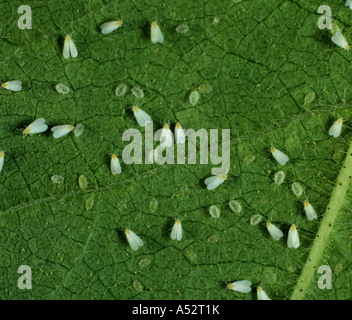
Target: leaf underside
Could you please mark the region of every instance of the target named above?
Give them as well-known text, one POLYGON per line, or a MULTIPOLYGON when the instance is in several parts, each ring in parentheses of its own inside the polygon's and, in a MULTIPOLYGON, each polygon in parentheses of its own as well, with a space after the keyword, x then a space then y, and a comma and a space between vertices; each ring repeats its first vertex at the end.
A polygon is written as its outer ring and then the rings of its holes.
MULTIPOLYGON (((78 1, 32 3, 32 30, 20 30, 17 25, 19 1, 1 1, 0 81, 22 80, 23 91, 16 93, 1 89, 0 148, 5 151, 5 162, 0 178, 0 298, 5 299, 256 299, 255 287, 261 285, 271 299, 289 299, 299 288, 303 270, 310 269, 308 261, 324 216, 351 139, 351 55, 331 42, 331 33, 317 28, 319 1, 260 0, 256 1, 163 1, 158 0, 78 1), (119 158, 127 142, 122 141, 122 133, 129 128, 139 128, 130 109, 134 103, 152 116, 155 131, 165 123, 181 121, 183 128, 231 129, 231 165, 228 179, 214 191, 207 191, 202 181, 210 176, 212 164, 122 165, 122 174, 114 176, 110 174, 110 155, 115 152, 119 158), (85 129, 80 138, 71 134, 57 140, 48 132, 23 138, 19 130, 41 116, 50 125, 84 123, 85 129), (225 290, 227 282, 244 279, 252 281, 253 293, 245 294, 225 290), (20 290, 17 285, 21 264, 32 268, 32 290, 20 290), (143 239, 145 245, 135 252, 131 250, 122 231, 128 227, 143 239), (77 59, 62 58, 63 38, 70 33, 78 51, 77 59), (288 249, 286 243, 289 228, 295 222, 302 243, 298 249, 288 249), (121 18, 124 26, 105 36, 100 33, 100 23, 121 18), (161 45, 150 42, 150 22, 156 20, 166 40, 161 45), (335 139, 327 134, 328 129, 340 115, 345 121, 341 136, 335 139), (269 152, 271 145, 286 153, 291 160, 284 166, 277 164, 269 152), (182 219, 183 241, 171 241, 170 232, 176 218, 182 219), (302 209, 306 197, 320 215, 318 220, 308 221, 302 209), (284 238, 274 242, 264 225, 269 220, 283 231, 284 238), (274 184, 274 174, 281 169, 287 175, 282 185, 274 184), (290 186, 297 181, 304 190, 300 198, 293 194, 290 186), (188 98, 193 90, 201 90, 197 105, 191 105, 188 98), (124 96, 115 96, 115 88, 123 82, 129 88, 124 96), (69 94, 61 95, 54 88, 59 82, 71 88, 69 94), (217 205, 221 210, 220 218, 214 219, 209 214, 210 205, 217 205), (229 200, 236 200, 243 206, 240 213, 231 212, 229 200), (130 92, 135 85, 144 91, 144 99, 137 99, 130 92), (78 179, 82 174, 88 179, 87 189, 79 188, 78 179), (250 225, 253 214, 263 215, 263 221, 257 225, 250 225), (176 26, 187 23, 189 32, 176 33, 176 26), (304 98, 313 91, 316 99, 304 104, 304 98), (53 175, 63 176, 64 183, 52 183, 53 175)), ((352 224, 350 217, 351 185, 346 187, 329 237, 318 250, 321 255, 317 265, 329 265, 332 270, 332 290, 322 290, 317 287, 318 273, 312 273, 300 299, 351 299, 352 224)), ((352 12, 342 2, 325 1, 343 28, 345 39, 352 41, 352 12)))

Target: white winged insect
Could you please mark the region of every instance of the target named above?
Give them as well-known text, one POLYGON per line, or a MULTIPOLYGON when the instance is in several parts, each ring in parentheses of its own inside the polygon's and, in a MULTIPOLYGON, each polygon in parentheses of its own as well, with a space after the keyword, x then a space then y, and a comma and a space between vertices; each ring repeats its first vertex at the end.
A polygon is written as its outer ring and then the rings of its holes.
POLYGON ((309 221, 311 221, 318 218, 317 213, 311 204, 306 200, 304 202, 304 210, 307 217, 309 221))
POLYGON ((340 118, 336 120, 330 128, 328 132, 330 136, 334 137, 335 138, 339 137, 342 129, 343 122, 343 118, 341 116, 340 118))
POLYGON ((158 43, 162 43, 164 40, 164 38, 159 26, 157 23, 158 22, 153 21, 151 24, 151 42, 154 44, 160 42, 158 43))
POLYGON ((74 128, 74 126, 70 125, 59 125, 51 128, 51 130, 53 133, 54 138, 60 138, 65 135, 72 131, 74 128))
POLYGON ((186 139, 185 135, 185 131, 182 127, 180 122, 177 122, 175 126, 175 140, 176 144, 184 144, 186 139))
POLYGON ((171 235, 170 233, 170 237, 172 240, 176 240, 180 241, 182 240, 183 232, 182 225, 180 220, 176 220, 172 228, 171 235))
POLYGON ((333 42, 338 46, 346 50, 349 50, 350 48, 347 41, 343 35, 339 32, 336 32, 331 38, 332 42, 333 42))
POLYGON ((220 175, 215 175, 210 177, 206 179, 205 179, 204 183, 206 184, 208 190, 212 190, 214 189, 224 182, 228 177, 228 175, 227 174, 224 174, 220 175))
POLYGON ((133 250, 137 250, 144 245, 144 244, 141 238, 135 233, 131 230, 127 228, 124 232, 125 232, 126 237, 129 244, 132 249, 133 250))
POLYGON ((295 249, 299 247, 300 246, 300 242, 298 232, 296 227, 295 224, 292 224, 289 230, 288 236, 287 243, 288 248, 293 248, 295 249))
POLYGON ((63 56, 66 60, 67 59, 71 56, 72 58, 76 58, 78 56, 78 52, 76 47, 70 35, 66 35, 64 42, 63 52, 63 56))
POLYGON ((141 127, 145 127, 146 122, 148 122, 152 121, 150 116, 145 112, 141 109, 136 106, 134 106, 133 105, 132 110, 136 119, 138 123, 141 127))
POLYGON ((1 87, 8 90, 16 92, 18 92, 22 90, 22 82, 18 80, 11 80, 13 81, 8 81, 4 83, 1 84, 1 87))
POLYGON ((161 131, 160 138, 160 143, 162 147, 171 147, 173 144, 173 135, 171 130, 170 129, 168 124, 166 123, 165 123, 161 131))
POLYGON ((227 289, 242 293, 249 293, 251 290, 251 282, 247 280, 239 280, 241 281, 236 281, 228 284, 227 287, 227 289))
POLYGON ((285 165, 289 160, 288 156, 279 150, 274 147, 272 147, 271 146, 270 151, 277 162, 281 165, 285 165))
POLYGON ((113 154, 111 155, 111 159, 110 166, 111 172, 113 175, 120 174, 122 172, 121 167, 119 160, 115 154, 113 154))
POLYGON ((267 222, 266 226, 269 232, 273 239, 277 241, 280 240, 283 236, 283 234, 281 230, 277 227, 271 223, 269 222, 267 222))
POLYGON ((4 151, 0 151, 0 173, 2 171, 4 162, 4 151))
POLYGON ((114 20, 116 21, 112 21, 106 22, 101 25, 100 24, 101 33, 105 35, 110 33, 119 28, 123 24, 122 20, 114 20))
POLYGON ((271 300, 266 293, 262 288, 262 287, 259 286, 257 289, 257 299, 260 300, 271 300))
POLYGON ((45 124, 45 119, 43 118, 38 118, 24 129, 22 132, 25 136, 29 134, 31 135, 34 134, 45 132, 48 128, 47 124, 45 124))

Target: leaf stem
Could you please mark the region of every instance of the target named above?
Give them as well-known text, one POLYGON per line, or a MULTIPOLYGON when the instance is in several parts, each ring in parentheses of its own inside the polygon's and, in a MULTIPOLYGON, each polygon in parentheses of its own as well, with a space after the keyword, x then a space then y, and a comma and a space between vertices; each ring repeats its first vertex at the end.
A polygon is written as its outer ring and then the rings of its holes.
POLYGON ((291 296, 291 300, 300 300, 304 299, 312 281, 314 274, 318 268, 318 265, 324 252, 325 248, 328 243, 330 235, 332 231, 335 220, 343 206, 346 193, 352 179, 352 139, 347 153, 331 197, 321 223, 308 258, 291 296))

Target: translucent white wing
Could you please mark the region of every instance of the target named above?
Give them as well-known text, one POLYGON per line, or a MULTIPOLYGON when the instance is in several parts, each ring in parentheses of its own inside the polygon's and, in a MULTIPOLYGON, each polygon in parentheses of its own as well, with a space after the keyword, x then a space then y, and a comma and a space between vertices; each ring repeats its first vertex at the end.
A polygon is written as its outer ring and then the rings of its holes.
POLYGON ((233 282, 233 290, 238 292, 245 293, 249 293, 251 290, 251 282, 247 280, 241 280, 239 281, 233 282))
POLYGON ((167 129, 163 128, 161 132, 160 140, 161 142, 161 146, 164 147, 171 147, 173 144, 173 139, 172 132, 168 127, 167 129))
POLYGON ((144 245, 143 241, 142 240, 142 239, 137 236, 136 243, 137 241, 137 243, 140 247, 144 245))
POLYGON ((293 242, 292 237, 293 237, 292 232, 293 231, 289 230, 287 241, 287 246, 288 248, 292 248, 292 240, 293 242))
POLYGON ((38 126, 36 126, 32 129, 30 129, 30 134, 33 134, 45 132, 48 128, 48 125, 44 124, 38 126))
POLYGON ((56 126, 52 128, 51 129, 51 130, 53 133, 54 138, 59 138, 65 135, 71 131, 73 130, 73 126, 69 125, 58 125, 60 126, 56 126))
POLYGON ((313 219, 317 219, 317 214, 315 210, 311 204, 306 201, 304 203, 304 209, 308 220, 312 221, 313 219))
POLYGON ((278 151, 279 153, 279 157, 281 161, 280 165, 281 164, 283 165, 286 164, 289 160, 289 159, 287 155, 280 151, 278 151))
POLYGON ((331 40, 337 45, 342 48, 345 49, 346 49, 347 46, 348 48, 348 44, 345 38, 341 33, 337 32, 336 32, 334 36, 332 36, 331 40))
POLYGON ((337 45, 342 48, 344 48, 344 44, 341 40, 337 35, 335 35, 331 37, 332 42, 333 42, 337 45))
POLYGON ((139 109, 139 112, 138 112, 144 121, 144 122, 151 121, 152 121, 150 116, 145 112, 141 109, 139 109))
POLYGON ((340 119, 336 120, 330 128, 328 134, 329 132, 329 135, 334 137, 335 138, 339 137, 341 133, 343 121, 341 117, 340 119))
POLYGON ((340 132, 338 132, 338 124, 335 122, 330 128, 328 133, 330 134, 328 135, 335 137, 335 138, 339 136, 340 132))
POLYGON ((219 176, 213 176, 206 178, 204 182, 207 186, 208 190, 212 184, 213 186, 216 181, 217 183, 218 177, 219 176))
POLYGON ((111 166, 110 164, 111 169, 111 173, 114 175, 122 173, 121 172, 121 166, 119 160, 116 156, 114 158, 112 155, 111 162, 111 166))
POLYGON ((78 52, 76 47, 72 39, 69 42, 70 49, 71 55, 72 58, 76 58, 78 56, 78 52))
POLYGON ((130 231, 131 232, 127 234, 126 235, 127 239, 129 244, 133 251, 134 250, 138 250, 139 246, 137 242, 135 240, 131 234, 129 234, 132 232, 130 231))
POLYGON ((2 150, 0 153, 0 173, 2 171, 4 162, 4 153, 2 150))
POLYGON ((292 248, 296 248, 295 249, 299 247, 300 245, 300 243, 298 233, 296 229, 293 233, 292 240, 292 248))
POLYGON ((183 128, 182 127, 180 128, 176 128, 175 131, 175 136, 176 144, 184 144, 185 142, 185 132, 183 128))
POLYGON ((22 90, 22 82, 18 80, 14 80, 12 81, 7 81, 5 84, 5 88, 9 90, 17 92, 22 90))
POLYGON ((274 239, 274 240, 278 241, 279 240, 283 237, 283 233, 282 232, 279 228, 274 225, 270 223, 268 223, 267 226, 269 232, 274 239))
POLYGON ((178 241, 181 241, 183 236, 183 231, 181 223, 180 223, 178 227, 177 238, 178 241))
POLYGON ((69 45, 70 37, 68 36, 67 35, 64 42, 63 51, 63 56, 66 60, 67 59, 70 57, 70 43, 69 45))
POLYGON ((29 129, 31 130, 35 128, 44 124, 45 124, 45 119, 43 118, 39 118, 37 119, 28 126, 29 129))
POLYGON ((276 161, 281 165, 285 165, 289 160, 288 156, 279 150, 278 149, 274 149, 274 151, 272 151, 272 153, 276 161))
POLYGON ((139 246, 143 246, 144 244, 141 238, 136 234, 132 231, 130 231, 131 235, 133 236, 134 240, 137 244, 139 246))
POLYGON ((208 178, 204 181, 207 186, 208 191, 209 190, 212 190, 219 186, 220 184, 224 182, 224 178, 223 180, 220 175, 216 175, 208 178))
POLYGON ((151 118, 147 113, 140 109, 136 107, 132 107, 132 109, 134 113, 134 115, 138 123, 141 127, 145 127, 145 122, 147 121, 151 121, 151 118))
POLYGON ((257 299, 260 300, 271 300, 266 293, 261 287, 258 287, 257 290, 257 299))
POLYGON ((153 22, 151 28, 151 42, 154 44, 160 42, 158 43, 162 43, 164 40, 164 38, 159 26, 158 27, 157 23, 153 22))
POLYGON ((176 240, 181 241, 182 239, 182 235, 183 231, 182 230, 182 226, 180 220, 176 220, 176 221, 173 226, 170 236, 172 240, 176 240))
POLYGON ((18 80, 12 80, 14 81, 10 81, 6 82, 16 86, 21 86, 22 84, 22 82, 18 80))
POLYGON ((145 121, 139 112, 137 111, 138 112, 134 112, 134 115, 138 123, 141 127, 145 127, 145 121))
POLYGON ((104 23, 100 26, 102 34, 104 34, 105 35, 110 33, 117 29, 119 26, 117 25, 117 21, 112 21, 104 23))
POLYGON ((287 243, 288 248, 295 248, 295 249, 299 247, 300 243, 298 234, 297 229, 293 226, 291 226, 288 236, 287 243))
POLYGON ((177 238, 177 234, 178 230, 177 232, 178 227, 177 223, 175 223, 172 228, 172 230, 170 236, 172 240, 174 240, 177 238))

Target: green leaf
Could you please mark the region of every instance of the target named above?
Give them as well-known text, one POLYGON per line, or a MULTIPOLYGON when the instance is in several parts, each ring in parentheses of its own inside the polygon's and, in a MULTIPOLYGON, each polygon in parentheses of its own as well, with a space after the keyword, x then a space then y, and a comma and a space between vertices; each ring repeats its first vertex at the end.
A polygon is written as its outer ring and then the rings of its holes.
MULTIPOLYGON (((317 28, 319 1, 279 1, 269 0, 247 1, 162 1, 158 0, 26 2, 32 9, 32 29, 22 30, 17 27, 19 1, 1 1, 0 81, 22 80, 23 91, 15 93, 1 89, 0 148, 5 151, 5 162, 0 178, 0 298, 7 299, 256 299, 255 287, 261 285, 271 299, 351 299, 351 197, 349 151, 344 162, 351 138, 351 54, 331 43, 331 33, 317 28), (110 155, 115 152, 120 159, 127 142, 122 141, 122 133, 129 128, 139 128, 129 107, 136 104, 153 117, 155 131, 165 122, 181 121, 184 128, 231 129, 231 166, 228 179, 214 191, 207 191, 203 182, 211 173, 212 164, 128 165, 121 162, 122 175, 112 176, 109 167, 110 155), (57 140, 48 132, 23 138, 20 130, 39 117, 45 118, 49 127, 59 124, 84 124, 84 131, 80 137, 71 134, 57 140), (19 290, 17 270, 22 265, 29 265, 32 271, 32 289, 19 290), (320 290, 317 284, 320 275, 316 270, 322 264, 332 269, 332 289, 320 290), (78 49, 78 58, 65 60, 62 56, 63 38, 70 33, 78 49), (245 279, 252 281, 253 293, 243 294, 226 290, 227 282, 245 279), (144 240, 144 246, 136 252, 131 250, 122 231, 128 226, 144 240), (295 222, 302 243, 298 249, 289 249, 286 244, 288 229, 295 222), (149 32, 150 23, 157 20, 165 38, 164 44, 151 44, 149 32), (121 18, 124 26, 105 36, 100 33, 100 23, 121 18), (339 115, 345 119, 341 137, 334 139, 326 132, 339 115), (268 150, 272 145, 287 154, 291 160, 284 166, 277 164, 268 150), (182 241, 171 241, 170 232, 176 218, 181 218, 184 234, 182 241), (303 210, 303 202, 307 197, 319 214, 319 220, 308 221, 303 210), (271 221, 284 232, 283 240, 273 241, 266 229, 266 221, 271 221), (297 181, 304 189, 299 198, 292 193, 291 184, 297 181), (201 97, 196 105, 190 105, 189 94, 198 89, 201 97), (281 185, 274 184, 274 175, 281 170, 287 175, 281 185), (216 220, 208 214, 211 204, 219 207, 221 214, 216 220), (236 213, 229 208, 230 199, 241 203, 242 212, 236 213), (143 89, 144 97, 138 100, 130 91, 134 86, 143 89), (122 96, 115 95, 115 88, 125 83, 129 90, 122 96), (54 89, 60 82, 71 91, 63 96, 54 89), (82 190, 77 182, 83 174, 89 184, 82 190), (256 213, 264 219, 254 226, 249 222, 256 213), (175 31, 180 24, 190 28, 185 34, 175 31), (50 178, 56 175, 64 177, 63 183, 54 183, 50 178)), ((352 43, 351 11, 341 2, 326 1, 347 40, 352 43)))

